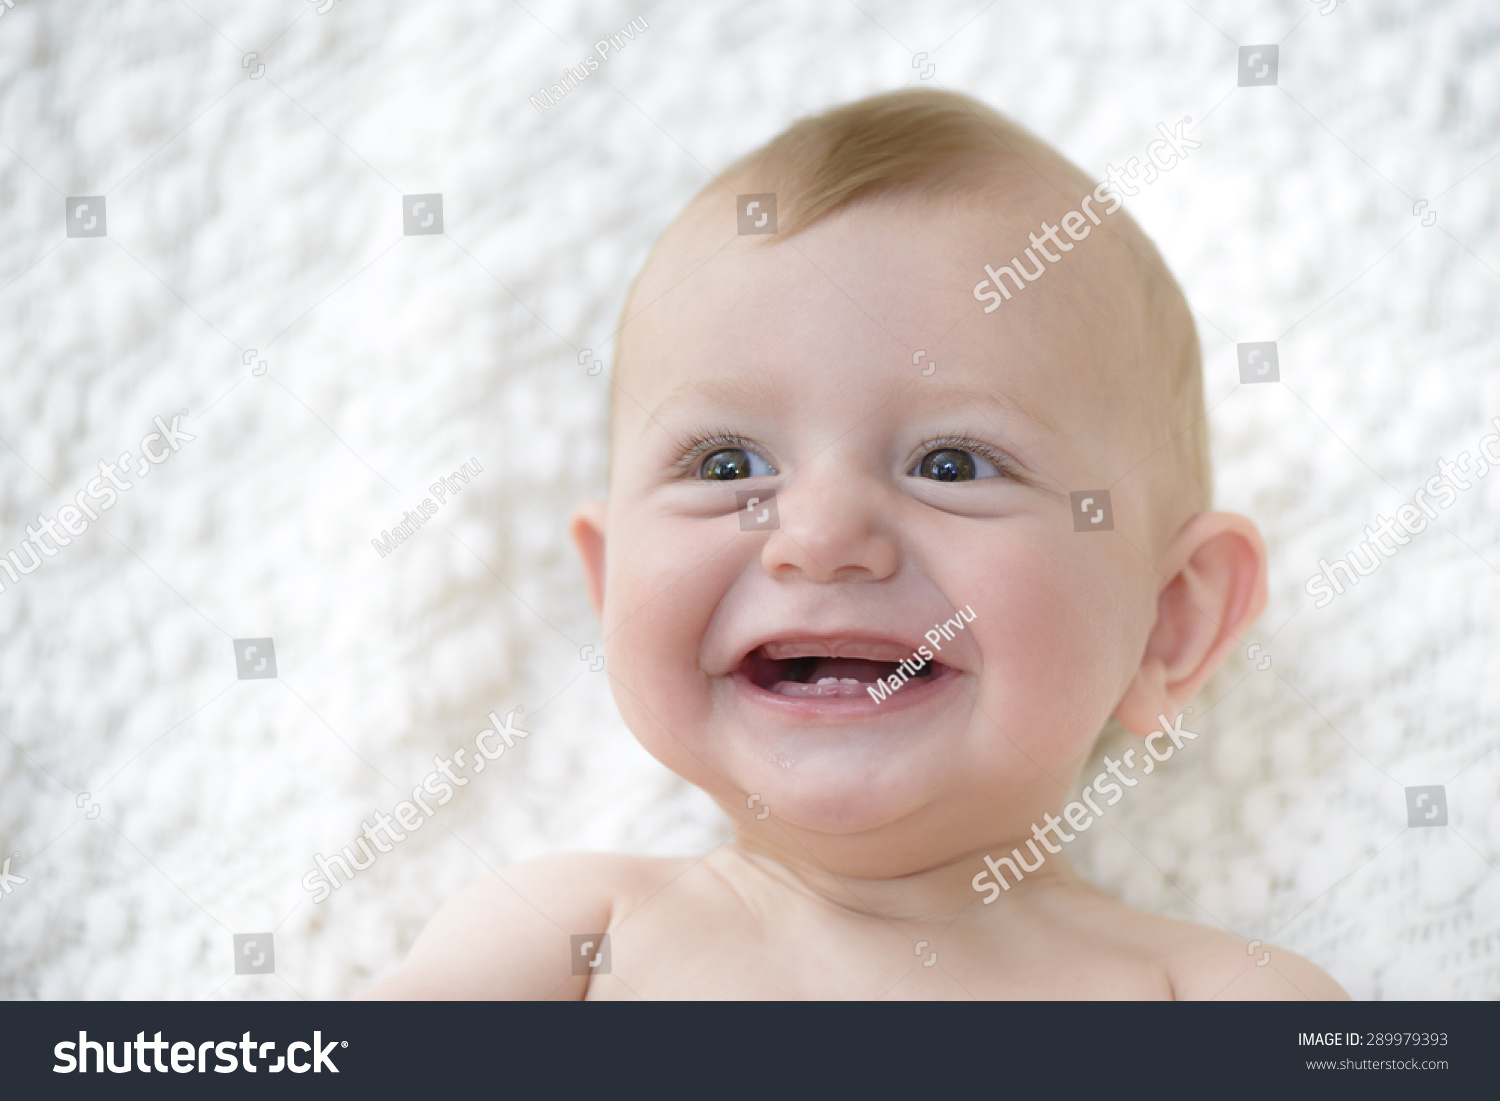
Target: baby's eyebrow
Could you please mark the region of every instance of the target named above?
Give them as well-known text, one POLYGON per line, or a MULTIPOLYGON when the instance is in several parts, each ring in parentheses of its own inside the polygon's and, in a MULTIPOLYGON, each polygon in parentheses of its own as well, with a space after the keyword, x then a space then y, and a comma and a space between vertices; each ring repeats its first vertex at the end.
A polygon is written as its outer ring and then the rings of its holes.
MULTIPOLYGON (((952 408, 998 407, 1025 418, 1055 433, 1062 431, 1055 420, 1043 411, 998 387, 983 386, 965 382, 942 382, 935 385, 928 378, 918 378, 903 387, 904 393, 893 393, 892 397, 915 406, 929 404, 921 399, 930 396, 932 404, 952 408)), ((784 392, 763 375, 689 379, 672 390, 648 415, 647 424, 682 404, 697 401, 720 403, 741 408, 766 408, 774 405, 785 397, 784 392)))
POLYGON ((677 386, 648 414, 647 423, 659 418, 679 405, 691 402, 721 403, 742 408, 763 408, 773 405, 781 395, 778 388, 761 375, 709 378, 692 378, 677 386))
MULTIPOLYGON (((956 382, 943 386, 936 396, 934 404, 972 410, 976 406, 998 406, 1018 416, 1025 418, 1054 433, 1060 433, 1061 429, 1055 420, 1043 410, 1000 388, 963 382, 956 382)), ((913 398, 921 394, 921 387, 915 384, 911 388, 913 398)))

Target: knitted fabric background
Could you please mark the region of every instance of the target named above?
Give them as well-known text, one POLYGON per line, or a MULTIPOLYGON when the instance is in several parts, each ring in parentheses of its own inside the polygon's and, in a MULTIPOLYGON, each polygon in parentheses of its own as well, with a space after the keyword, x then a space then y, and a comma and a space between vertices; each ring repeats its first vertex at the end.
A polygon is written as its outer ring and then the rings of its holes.
MULTIPOLYGON (((712 802, 647 757, 618 719, 565 521, 575 501, 604 493, 611 337, 625 291, 656 235, 712 174, 804 114, 882 90, 927 85, 969 92, 1018 120, 1098 178, 1191 115, 1192 154, 1127 202, 1192 301, 1202 341, 1219 505, 1254 517, 1270 548, 1270 608, 1196 701, 1186 725, 1201 733, 1068 852, 1085 875, 1134 906, 1225 928, 1308 955, 1358 998, 1500 997, 1500 479, 1474 475, 1429 525, 1321 609, 1304 586, 1438 473, 1500 425, 1500 14, 1484 1, 927 3, 582 4, 15 0, 0 22, 0 553, 15 549, 125 451, 128 487, 88 530, 0 591, 0 856, 11 860, 0 907, 0 997, 278 998, 347 996, 396 964, 433 911, 464 884, 516 859, 576 848, 698 853, 730 835, 712 802), (363 818, 396 805, 493 713, 528 732, 421 829, 318 905, 301 883, 315 856, 354 842, 363 818), (233 934, 274 932, 274 972, 236 975, 233 934), (1276 341, 1279 383, 1242 383, 1237 343, 1276 341), (1278 45, 1274 83, 1241 85, 1241 47, 1278 45), (371 546, 440 486, 436 511, 385 554, 371 546), (138 458, 157 417, 180 431, 158 467, 138 458)), ((1107 731, 1095 757, 1128 737, 1107 731)))

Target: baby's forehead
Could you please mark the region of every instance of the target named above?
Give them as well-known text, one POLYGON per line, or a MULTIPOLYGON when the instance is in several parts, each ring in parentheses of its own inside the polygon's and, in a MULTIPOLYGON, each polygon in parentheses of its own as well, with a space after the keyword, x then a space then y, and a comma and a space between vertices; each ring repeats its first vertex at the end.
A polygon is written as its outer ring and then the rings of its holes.
POLYGON ((1031 270, 1031 237, 1066 213, 1055 197, 1017 186, 1002 193, 955 200, 952 196, 892 195, 856 202, 785 238, 737 234, 733 194, 701 196, 662 237, 634 288, 622 327, 615 379, 628 392, 672 389, 715 359, 796 356, 826 343, 852 340, 871 361, 897 370, 948 355, 982 359, 1007 374, 1036 370, 1055 386, 1108 390, 1102 367, 1134 359, 1141 340, 1139 288, 1125 246, 1103 237, 1083 243, 989 315, 973 291, 986 278, 985 267, 1011 264, 1014 255, 1031 270), (1092 367, 1093 380, 1073 376, 1092 367))

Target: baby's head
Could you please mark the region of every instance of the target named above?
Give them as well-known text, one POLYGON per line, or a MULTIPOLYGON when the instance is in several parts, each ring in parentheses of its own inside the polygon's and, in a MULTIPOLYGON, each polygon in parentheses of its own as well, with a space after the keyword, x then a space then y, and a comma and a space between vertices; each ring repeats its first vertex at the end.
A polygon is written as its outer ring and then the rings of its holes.
POLYGON ((740 819, 777 831, 775 844, 834 871, 867 876, 905 875, 1025 834, 1043 811, 1058 808, 1108 717, 1144 736, 1199 688, 1265 604, 1264 548, 1250 520, 1208 510, 1211 490, 1198 344, 1188 306, 1157 252, 1112 194, 1037 139, 968 97, 924 91, 873 97, 797 124, 706 187, 662 236, 628 298, 614 362, 610 500, 581 506, 572 525, 601 615, 613 693, 630 728, 648 750, 740 819))

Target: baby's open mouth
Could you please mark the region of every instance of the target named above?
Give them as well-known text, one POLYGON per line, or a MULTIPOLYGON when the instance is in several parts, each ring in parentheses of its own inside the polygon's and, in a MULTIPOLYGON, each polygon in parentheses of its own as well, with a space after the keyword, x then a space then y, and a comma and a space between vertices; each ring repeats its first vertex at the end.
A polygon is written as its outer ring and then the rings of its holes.
POLYGON ((868 647, 836 647, 821 643, 778 642, 765 644, 748 653, 740 670, 755 686, 779 695, 796 698, 830 698, 864 696, 869 686, 896 675, 900 680, 929 681, 939 675, 940 663, 922 659, 914 652, 889 660, 866 656, 850 656, 849 649, 872 649, 868 647), (840 656, 833 656, 833 649, 842 650, 840 656))

